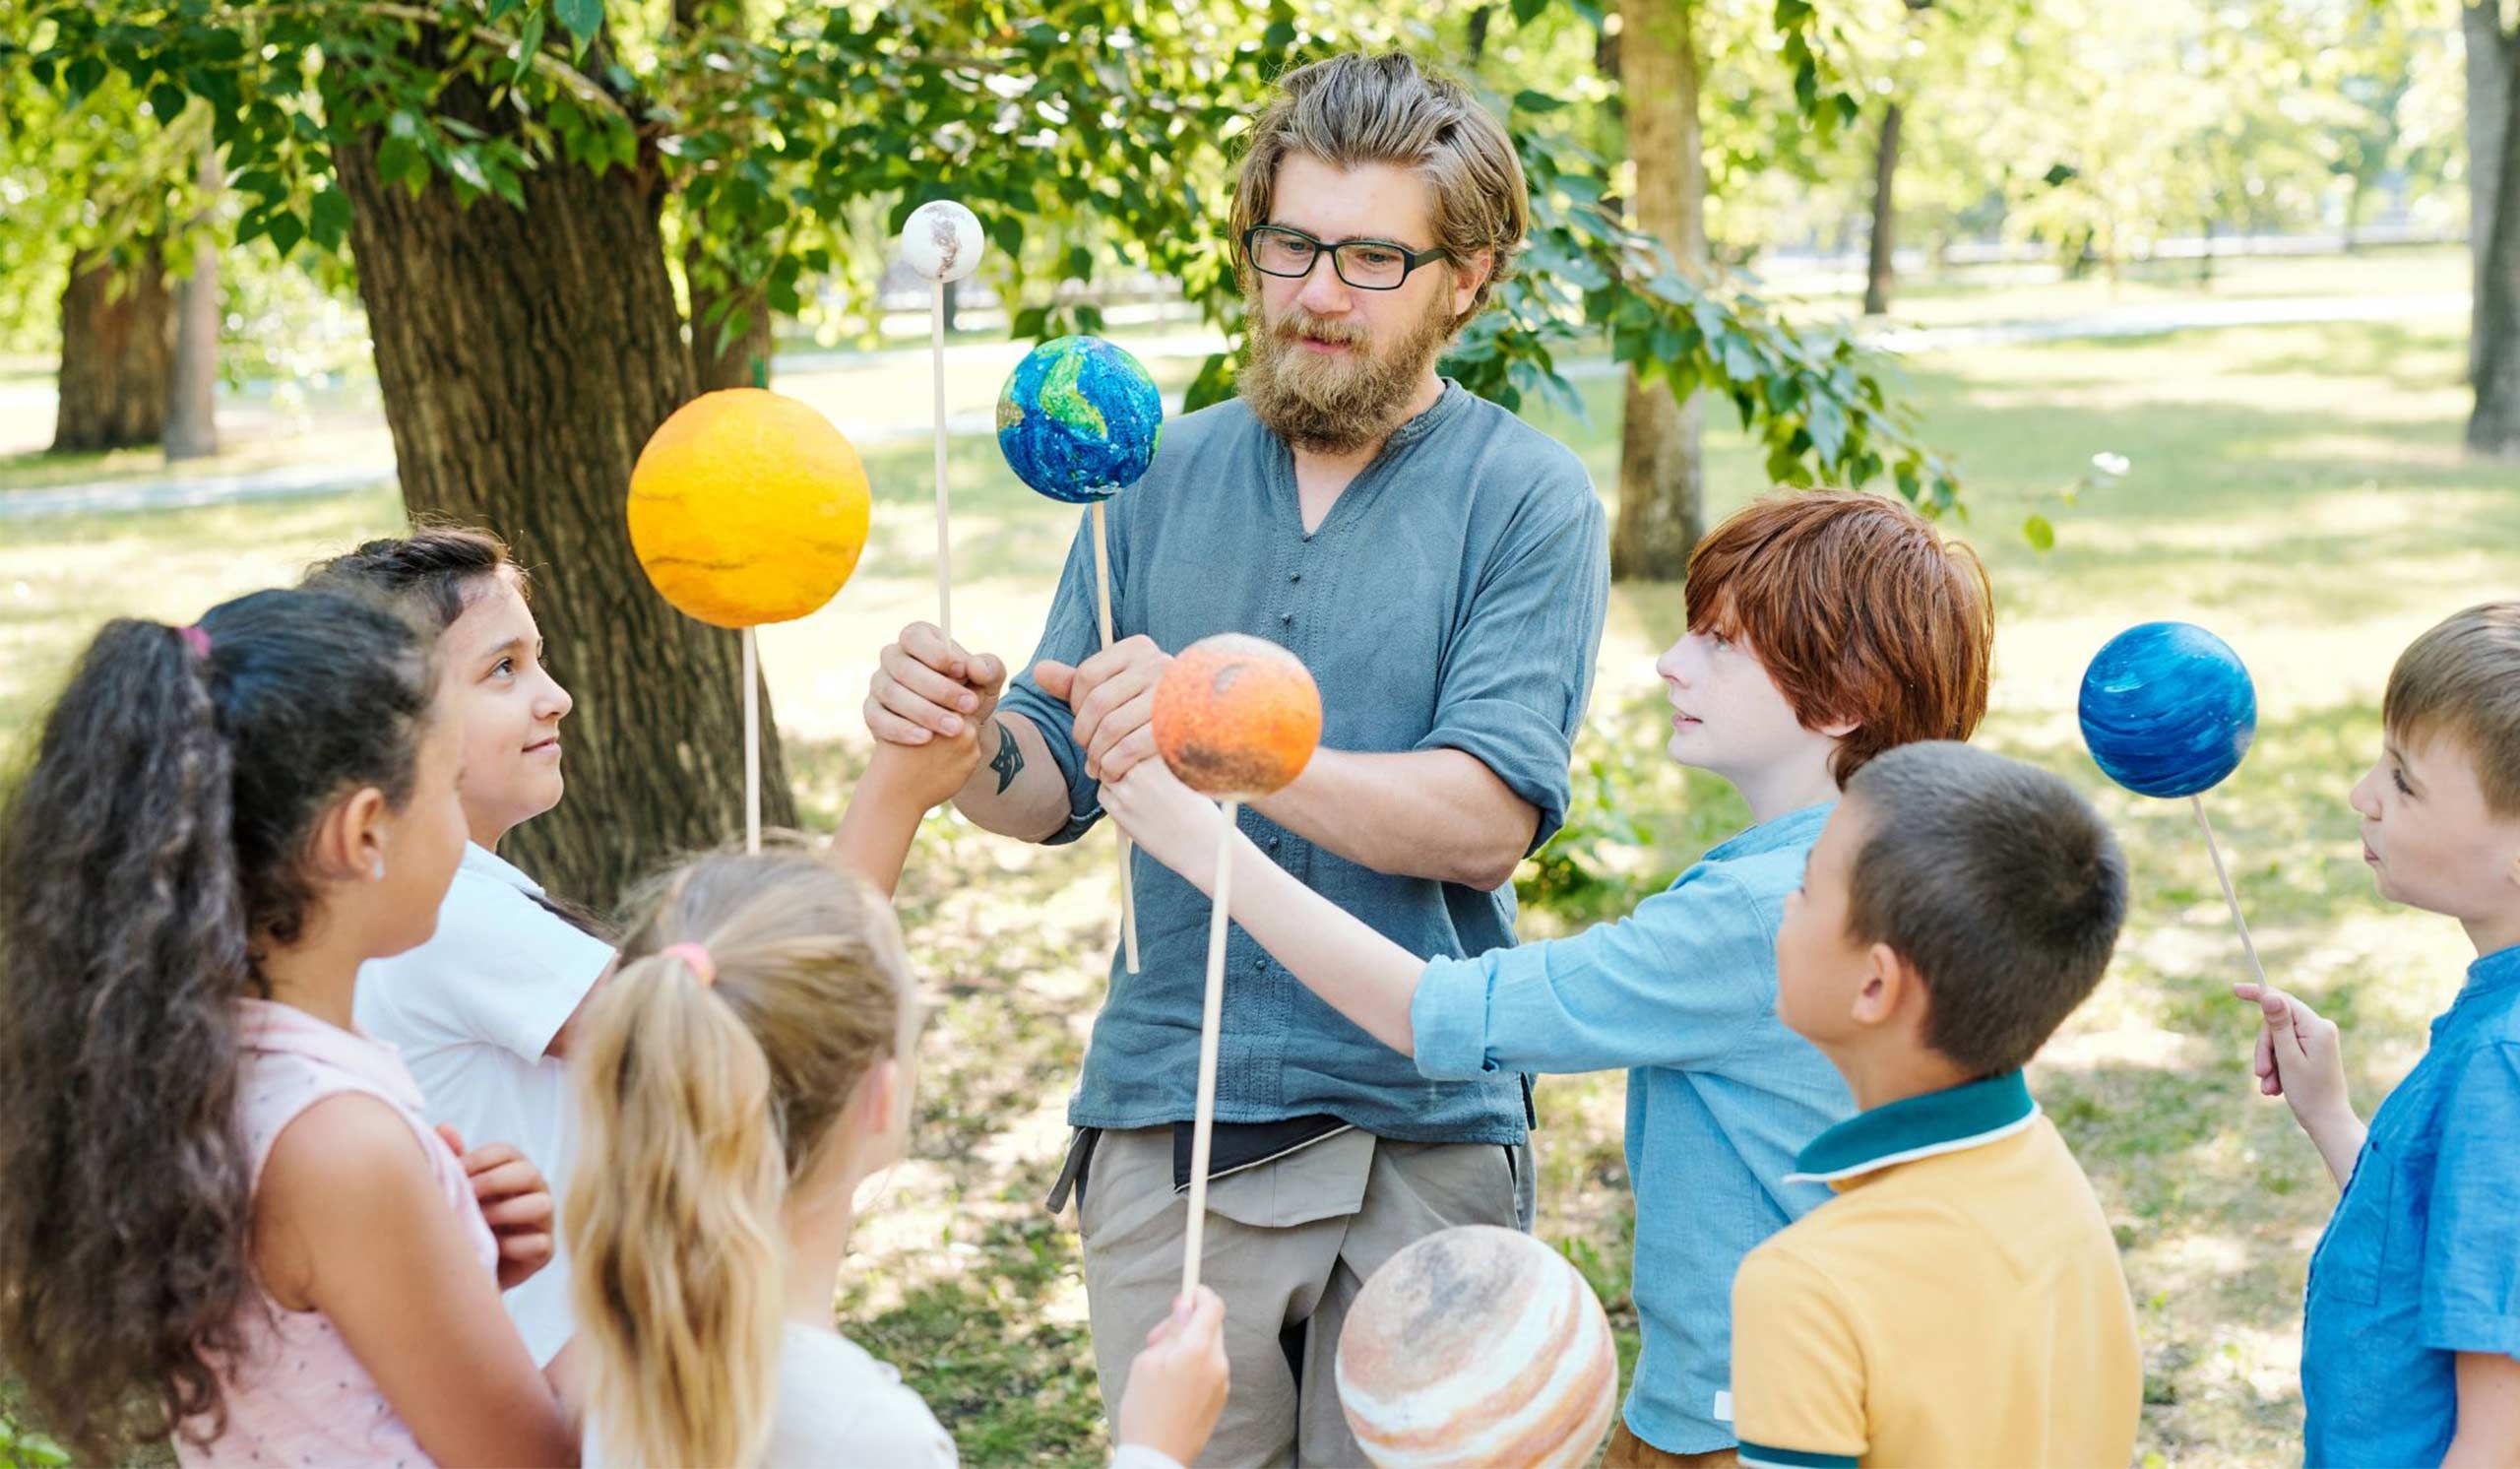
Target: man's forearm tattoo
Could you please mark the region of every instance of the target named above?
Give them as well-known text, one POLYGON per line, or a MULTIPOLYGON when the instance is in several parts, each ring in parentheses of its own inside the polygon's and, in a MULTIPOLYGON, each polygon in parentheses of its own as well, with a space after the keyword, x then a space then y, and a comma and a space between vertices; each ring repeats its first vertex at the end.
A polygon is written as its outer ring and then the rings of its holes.
POLYGON ((1018 740, 1011 728, 999 721, 1000 740, 998 749, 989 766, 997 775, 997 793, 1003 795, 1023 770, 1025 762, 1018 740))

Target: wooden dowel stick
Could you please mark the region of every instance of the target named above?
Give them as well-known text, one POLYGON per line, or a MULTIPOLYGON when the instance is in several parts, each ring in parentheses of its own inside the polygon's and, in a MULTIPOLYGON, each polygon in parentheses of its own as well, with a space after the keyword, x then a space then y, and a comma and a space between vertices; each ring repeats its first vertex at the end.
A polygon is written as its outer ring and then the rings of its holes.
POLYGON ((1197 1290, 1200 1275, 1209 1164, 1211 1152, 1225 962, 1229 911, 1229 887, 1232 848, 1239 802, 1229 798, 1221 803, 1223 818, 1219 847, 1204 997, 1199 1077, 1195 1108, 1182 1291, 1185 1296, 1197 1290))
POLYGON ((760 750, 761 744, 758 682, 759 671, 756 630, 748 626, 741 631, 743 691, 746 853, 760 852, 760 750))
POLYGON ((2266 983, 2266 975, 2236 899, 2236 891, 2229 877, 2200 795, 2191 797, 2191 802, 2234 921, 2258 984, 2263 987, 2266 983))
POLYGON ((945 282, 932 282, 931 311, 934 463, 937 526, 937 580, 939 603, 939 627, 946 639, 952 640, 950 598, 950 538, 948 518, 946 394, 944 379, 945 365, 945 282))
MULTIPOLYGON (((1132 976, 1140 972, 1139 942, 1134 913, 1131 844, 1127 836, 1114 823, 1119 862, 1121 917, 1125 969, 1132 976)), ((1106 520, 1103 500, 1096 500, 1091 505, 1092 531, 1095 545, 1098 585, 1098 607, 1102 645, 1106 651, 1113 643, 1108 568, 1106 520)))

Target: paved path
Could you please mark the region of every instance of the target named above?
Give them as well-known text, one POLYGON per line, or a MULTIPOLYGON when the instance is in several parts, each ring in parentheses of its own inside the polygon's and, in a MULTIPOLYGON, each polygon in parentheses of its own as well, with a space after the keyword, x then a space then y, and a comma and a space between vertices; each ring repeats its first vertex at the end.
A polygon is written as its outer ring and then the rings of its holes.
MULTIPOLYGON (((2115 309, 2084 315, 1941 327, 1889 327, 1861 333, 1866 345, 1907 355, 1979 346, 2149 336, 2179 331, 2253 326, 2380 321, 2468 313, 2466 291, 2423 295, 2275 298, 2191 302, 2115 309)), ((390 457, 367 461, 287 467, 251 473, 105 481, 0 493, 0 521, 75 513, 113 513, 340 494, 393 481, 395 463, 390 457)), ((1143 356, 1198 356, 1219 349, 1223 340, 1212 333, 1188 330, 1129 344, 1143 356)), ((1026 349, 1016 343, 969 343, 948 348, 958 365, 980 369, 1011 367, 1026 349)), ((871 446, 926 435, 926 423, 843 421, 839 426, 856 445, 871 446)), ((861 353, 801 352, 782 355, 781 368, 790 373, 867 364, 861 353)), ((978 412, 949 415, 949 430, 959 436, 991 432, 992 415, 978 412)), ((1573 379, 1608 376, 1624 369, 1605 357, 1567 363, 1565 374, 1573 379)), ((924 350, 897 349, 878 354, 908 370, 928 355, 924 350)))

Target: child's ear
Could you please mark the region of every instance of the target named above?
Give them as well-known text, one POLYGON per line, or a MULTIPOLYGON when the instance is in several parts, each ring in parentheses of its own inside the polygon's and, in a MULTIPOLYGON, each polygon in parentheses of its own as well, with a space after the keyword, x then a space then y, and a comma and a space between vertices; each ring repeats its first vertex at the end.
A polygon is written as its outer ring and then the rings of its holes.
POLYGON ((902 1068, 897 1058, 885 1057, 870 1068, 863 1082, 863 1121, 868 1135, 888 1139, 894 1137, 905 1121, 902 1089, 902 1068))
POLYGON ((328 880, 383 880, 389 859, 392 811, 381 789, 364 786, 329 808, 318 824, 307 854, 314 873, 328 880))
POLYGON ((1887 943, 1875 942, 1866 949, 1864 978, 1856 994, 1851 1017, 1859 1025, 1868 1027, 1882 1024, 1895 1017, 1906 997, 1905 990, 1912 976, 1904 962, 1887 943))

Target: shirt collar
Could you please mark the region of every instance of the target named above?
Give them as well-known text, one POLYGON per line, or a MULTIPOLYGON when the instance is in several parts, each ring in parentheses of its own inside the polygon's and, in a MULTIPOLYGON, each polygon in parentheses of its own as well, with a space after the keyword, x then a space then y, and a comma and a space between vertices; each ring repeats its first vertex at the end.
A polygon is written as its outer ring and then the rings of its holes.
POLYGON ((536 898, 544 897, 544 890, 523 871, 479 844, 468 842, 461 863, 461 870, 500 881, 536 898))
POLYGON ((1831 799, 1774 817, 1737 834, 1708 851, 1702 861, 1716 862, 1746 858, 1798 845, 1809 846, 1814 842, 1836 802, 1831 799))
POLYGON ((2520 985, 2520 944, 2478 957, 2469 967, 2466 982, 2454 1004, 2465 1004, 2476 998, 2497 994, 2520 985))
POLYGON ((1456 381, 1448 377, 1441 377, 1438 398, 1424 410, 1395 427, 1385 441, 1384 452, 1407 445, 1424 436, 1449 417, 1469 395, 1456 381))
POLYGON ((1984 1145, 2026 1129, 2040 1113, 2021 1071, 2017 1070, 1955 1087, 1906 1098, 1864 1112, 1826 1130, 1800 1151, 1787 1182, 1838 1182, 1907 1162, 1984 1145))

